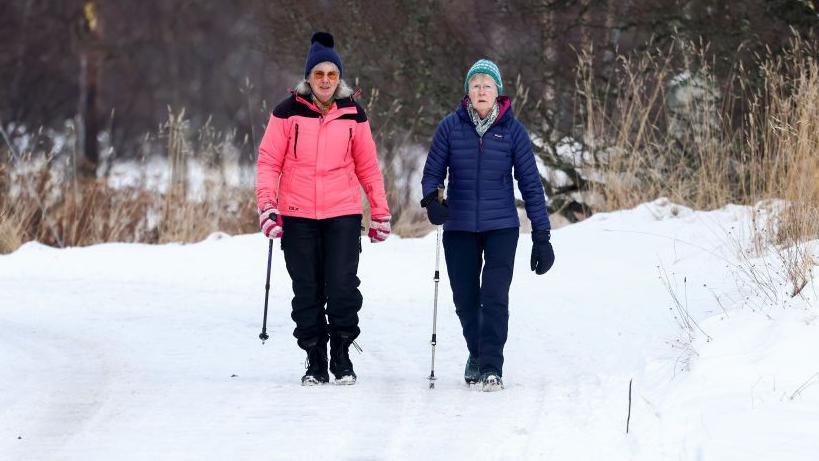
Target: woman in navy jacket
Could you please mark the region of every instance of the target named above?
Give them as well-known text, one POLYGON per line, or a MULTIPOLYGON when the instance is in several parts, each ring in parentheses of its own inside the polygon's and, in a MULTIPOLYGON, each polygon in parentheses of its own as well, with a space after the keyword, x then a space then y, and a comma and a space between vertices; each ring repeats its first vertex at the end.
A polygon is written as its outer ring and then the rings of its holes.
POLYGON ((543 188, 527 132, 512 112, 510 98, 502 96, 503 86, 499 69, 492 61, 482 59, 475 63, 467 73, 464 85, 467 94, 454 112, 445 117, 436 130, 423 172, 422 185, 424 197, 421 203, 427 210, 429 220, 436 225, 444 224, 443 245, 454 301, 469 352, 464 377, 468 384, 480 383, 484 391, 502 390, 503 348, 507 339, 508 321, 508 293, 511 282, 520 225, 513 190, 513 172, 525 203, 525 208, 532 225, 533 245, 530 268, 539 275, 548 271, 555 260, 550 241, 550 226, 543 188), (443 185, 448 173, 447 199, 440 203, 437 199, 437 188, 443 185))

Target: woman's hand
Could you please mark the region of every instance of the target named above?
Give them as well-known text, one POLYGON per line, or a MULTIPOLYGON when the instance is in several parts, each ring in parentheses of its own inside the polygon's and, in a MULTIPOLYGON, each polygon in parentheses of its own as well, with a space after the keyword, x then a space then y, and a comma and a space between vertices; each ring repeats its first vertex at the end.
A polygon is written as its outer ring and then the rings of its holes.
POLYGON ((264 233, 264 235, 270 239, 281 238, 283 232, 281 215, 280 215, 276 205, 267 205, 264 210, 259 213, 260 230, 264 233))
POLYGON ((439 192, 437 190, 427 194, 421 202, 421 206, 427 210, 428 218, 431 223, 435 225, 442 225, 447 221, 449 214, 448 207, 445 200, 439 201, 438 196, 439 192))
POLYGON ((390 223, 391 215, 383 215, 385 216, 371 217, 368 233, 371 242, 376 243, 385 241, 389 236, 391 232, 391 228, 390 223))
POLYGON ((532 230, 532 236, 533 244, 530 264, 531 268, 537 275, 541 275, 545 273, 553 266, 555 258, 554 252, 550 240, 550 230, 532 230))

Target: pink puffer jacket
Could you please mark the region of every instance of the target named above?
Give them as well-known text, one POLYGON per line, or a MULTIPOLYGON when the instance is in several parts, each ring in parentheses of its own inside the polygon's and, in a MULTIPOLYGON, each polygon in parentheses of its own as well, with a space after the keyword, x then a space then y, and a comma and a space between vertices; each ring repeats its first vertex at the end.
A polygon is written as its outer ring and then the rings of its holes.
POLYGON ((390 214, 370 126, 363 108, 350 97, 336 100, 336 104, 323 117, 316 106, 297 94, 292 94, 273 111, 260 146, 257 166, 256 199, 260 210, 276 205, 282 215, 318 219, 363 213, 360 192, 362 187, 369 201, 372 217, 382 217, 390 214))

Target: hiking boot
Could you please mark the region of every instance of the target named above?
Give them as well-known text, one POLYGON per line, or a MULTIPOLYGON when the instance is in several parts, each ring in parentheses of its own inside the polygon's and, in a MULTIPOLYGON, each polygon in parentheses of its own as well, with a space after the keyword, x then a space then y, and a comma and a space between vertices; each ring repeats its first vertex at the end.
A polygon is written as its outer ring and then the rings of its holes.
POLYGON ((342 335, 333 335, 330 339, 330 359, 329 368, 335 377, 335 382, 339 384, 346 384, 348 385, 355 384, 357 377, 354 371, 352 363, 349 356, 349 349, 353 342, 353 338, 342 335))
POLYGON ((326 346, 326 342, 315 340, 304 345, 307 353, 306 365, 306 371, 302 379, 302 386, 312 386, 329 382, 328 367, 328 362, 326 346))
POLYGON ((493 372, 486 372, 481 374, 480 381, 481 379, 481 390, 485 392, 490 392, 499 391, 504 388, 501 376, 497 373, 493 372))
POLYGON ((464 375, 465 382, 469 385, 475 384, 480 381, 481 376, 479 366, 479 361, 470 354, 467 359, 465 368, 464 375))

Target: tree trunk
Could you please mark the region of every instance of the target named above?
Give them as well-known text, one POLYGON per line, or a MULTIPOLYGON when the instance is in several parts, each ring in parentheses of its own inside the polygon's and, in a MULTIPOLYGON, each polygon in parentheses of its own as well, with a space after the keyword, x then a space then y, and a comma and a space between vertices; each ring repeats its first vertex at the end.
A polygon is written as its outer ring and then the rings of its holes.
POLYGON ((544 114, 543 123, 543 133, 552 138, 556 131, 556 118, 557 110, 556 105, 557 97, 555 73, 557 57, 557 51, 555 42, 554 25, 554 14, 553 7, 546 2, 543 2, 540 18, 542 53, 541 58, 543 69, 543 83, 542 100, 543 108, 542 113, 544 114))
POLYGON ((77 135, 79 150, 82 154, 77 166, 77 173, 84 178, 95 178, 99 159, 99 148, 97 139, 99 128, 99 120, 97 96, 98 92, 101 55, 100 47, 102 35, 97 15, 96 4, 95 0, 86 0, 83 9, 80 34, 80 72, 79 127, 77 135))
POLYGON ((592 0, 580 0, 581 15, 580 18, 580 50, 591 50, 593 45, 591 34, 591 28, 589 27, 593 19, 592 10, 592 0))
POLYGON ((12 97, 14 102, 12 106, 16 112, 17 105, 23 102, 17 95, 21 94, 20 85, 25 72, 24 65, 24 60, 26 56, 28 48, 28 41, 30 32, 30 24, 32 5, 32 0, 28 0, 24 4, 21 23, 22 27, 20 29, 21 35, 17 44, 17 50, 15 62, 15 69, 10 88, 12 97))
POLYGON ((606 10, 605 25, 608 40, 607 41, 605 50, 603 50, 601 71, 603 76, 607 79, 611 79, 613 72, 613 67, 617 53, 619 52, 619 46, 622 33, 619 18, 626 17, 630 4, 630 0, 607 0, 606 10))

